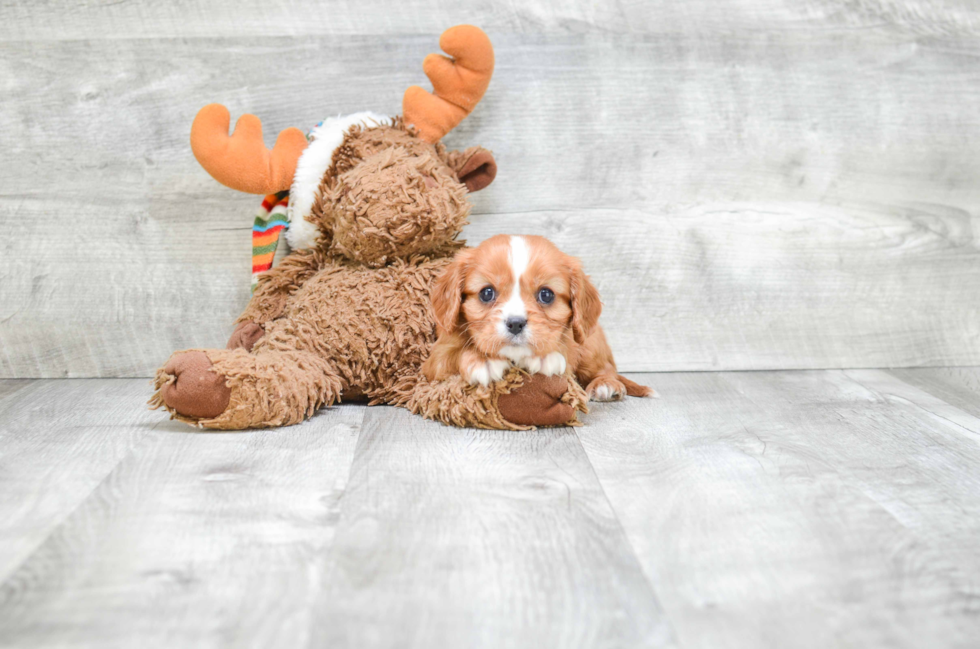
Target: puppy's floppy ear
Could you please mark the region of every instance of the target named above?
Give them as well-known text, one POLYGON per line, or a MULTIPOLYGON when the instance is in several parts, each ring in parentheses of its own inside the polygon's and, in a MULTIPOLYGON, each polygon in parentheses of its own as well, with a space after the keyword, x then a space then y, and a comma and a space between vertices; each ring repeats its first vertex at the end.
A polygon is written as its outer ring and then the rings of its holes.
POLYGON ((597 324, 602 308, 598 291, 583 270, 580 261, 569 257, 570 277, 570 297, 572 313, 571 326, 575 342, 582 345, 597 324))
POLYGON ((473 254, 473 249, 466 249, 458 252, 454 259, 434 282, 431 292, 431 302, 439 336, 440 335, 456 333, 461 325, 461 311, 467 264, 471 261, 473 254))
POLYGON ((458 180, 466 186, 469 192, 479 191, 491 184, 495 177, 497 168, 493 155, 487 150, 481 147, 471 147, 461 151, 452 151, 447 154, 447 162, 456 174, 458 180))

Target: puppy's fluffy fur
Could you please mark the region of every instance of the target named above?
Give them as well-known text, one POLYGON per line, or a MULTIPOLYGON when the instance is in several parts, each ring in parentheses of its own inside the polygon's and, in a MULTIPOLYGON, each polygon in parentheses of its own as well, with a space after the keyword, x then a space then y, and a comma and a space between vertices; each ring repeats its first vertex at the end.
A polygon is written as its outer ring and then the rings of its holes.
POLYGON ((485 241, 478 247, 461 251, 437 280, 431 294, 438 335, 438 339, 422 369, 428 380, 441 380, 458 373, 471 383, 485 385, 500 379, 512 363, 531 373, 562 374, 569 365, 591 399, 603 401, 618 400, 626 396, 655 396, 655 392, 618 374, 611 350, 598 321, 602 306, 597 290, 583 271, 579 260, 563 253, 544 237, 499 235, 485 241))

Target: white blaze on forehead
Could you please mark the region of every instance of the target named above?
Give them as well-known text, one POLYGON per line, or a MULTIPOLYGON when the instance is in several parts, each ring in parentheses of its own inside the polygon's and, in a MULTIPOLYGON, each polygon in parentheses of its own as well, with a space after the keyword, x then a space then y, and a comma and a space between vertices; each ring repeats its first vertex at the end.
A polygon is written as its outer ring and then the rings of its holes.
POLYGON ((530 251, 524 238, 520 236, 510 236, 509 262, 513 273, 514 284, 509 298, 502 308, 501 315, 501 323, 505 322, 508 317, 527 317, 527 311, 521 295, 520 282, 521 275, 525 272, 530 260, 530 251))

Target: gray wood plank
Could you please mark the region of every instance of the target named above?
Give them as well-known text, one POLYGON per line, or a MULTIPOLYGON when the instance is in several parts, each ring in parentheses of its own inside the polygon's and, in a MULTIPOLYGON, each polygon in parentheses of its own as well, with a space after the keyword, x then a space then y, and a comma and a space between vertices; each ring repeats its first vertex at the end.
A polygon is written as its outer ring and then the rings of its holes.
POLYGON ((144 405, 151 388, 146 380, 77 380, 73 381, 0 381, 0 549, 0 582, 17 569, 92 492, 114 468, 161 419, 158 413, 150 413, 144 405))
MULTIPOLYGON (((321 413, 302 426, 244 433, 197 432, 173 421, 158 425, 138 445, 0 587, 0 645, 15 647, 225 647, 230 646, 305 647, 315 612, 309 605, 320 586, 316 568, 330 544, 365 406, 344 406, 321 413)), ((42 494, 62 493, 64 485, 35 486, 42 494)))
POLYGON ((0 379, 0 401, 7 399, 12 395, 33 385, 37 381, 30 379, 0 379))
MULTIPOLYGON (((964 143, 980 137, 980 70, 972 63, 980 52, 978 40, 933 20, 938 36, 924 40, 915 29, 842 30, 829 10, 822 21, 746 34, 687 32, 653 36, 607 32, 494 34, 499 60, 495 80, 479 110, 447 139, 453 147, 480 143, 494 149, 501 167, 496 184, 475 197, 472 240, 505 231, 539 231, 585 259, 607 302, 606 328, 627 370, 740 369, 977 364, 980 302, 972 292, 979 268, 974 208, 980 201, 980 161, 964 143)), ((146 376, 176 348, 222 345, 247 296, 250 250, 247 230, 257 201, 220 187, 195 165, 187 143, 190 120, 203 102, 222 101, 237 115, 250 110, 264 118, 268 136, 288 125, 308 126, 329 114, 365 109, 397 111, 404 87, 420 81, 420 58, 434 47, 432 35, 390 35, 379 48, 377 36, 336 34, 290 38, 165 39, 78 40, 1 43, 0 72, 8 81, 0 115, 1 231, 0 316, 0 377, 146 376)), ((886 26, 932 15, 969 25, 950 13, 910 5, 878 16, 886 26)), ((122 5, 96 11, 168 11, 122 5)), ((870 4, 855 15, 876 17, 870 4)))
POLYGON ((826 371, 643 375, 636 379, 654 383, 663 399, 597 405, 578 431, 590 460, 647 574, 656 579, 657 591, 681 647, 826 647, 830 646, 965 647, 974 645, 980 626, 975 611, 975 595, 980 576, 976 539, 980 531, 980 421, 961 411, 958 424, 929 409, 937 401, 883 372, 826 371))
POLYGON ((584 427, 520 433, 450 429, 394 409, 341 405, 298 427, 243 433, 199 433, 143 409, 148 384, 133 380, 0 381, 0 645, 5 647, 260 646, 665 646, 675 640, 680 647, 972 646, 980 628, 974 609, 980 569, 975 540, 980 530, 980 417, 941 398, 936 385, 961 400, 977 386, 975 368, 938 373, 866 370, 635 375, 661 392, 663 399, 594 405, 584 427))
MULTIPOLYGON (((910 36, 853 35, 804 30, 799 33, 770 34, 763 40, 674 35, 661 38, 597 34, 566 36, 501 34, 496 40, 497 65, 493 82, 476 112, 448 136, 450 146, 485 145, 500 157, 500 173, 493 187, 476 196, 479 213, 590 208, 670 207, 692 204, 812 201, 893 205, 916 201, 968 210, 980 194, 974 183, 980 167, 962 141, 980 130, 980 117, 963 108, 963 102, 980 96, 980 71, 967 63, 980 52, 977 39, 956 38, 924 43, 910 51, 910 36), (881 112, 890 107, 897 115, 884 122, 881 112)), ((264 120, 269 144, 284 126, 308 128, 326 116, 359 110, 398 112, 405 87, 422 81, 421 58, 434 47, 431 36, 390 37, 382 49, 368 36, 272 38, 257 48, 250 39, 170 39, 3 43, 1 66, 10 86, 0 116, 0 136, 11 152, 4 160, 6 198, 82 198, 108 208, 127 200, 225 200, 239 195, 215 183, 195 164, 187 136, 195 112, 208 101, 223 101, 235 116, 252 111, 264 120), (50 182, 37 182, 42 171, 50 182)), ((213 205, 206 205, 197 223, 210 227, 213 205)), ((166 226, 151 220, 145 228, 166 226)))
POLYGON ((962 409, 931 393, 902 380, 891 373, 877 370, 845 370, 845 376, 859 383, 864 387, 876 393, 876 397, 901 404, 915 406, 936 419, 946 424, 951 424, 950 431, 960 431, 967 437, 980 443, 980 418, 969 411, 962 409))
POLYGON ((980 418, 980 367, 950 367, 948 368, 929 368, 895 369, 888 372, 904 382, 919 388, 959 409, 980 418))
POLYGON ((129 3, 57 0, 31 3, 2 0, 0 10, 7 19, 0 27, 0 40, 39 40, 97 38, 186 37, 374 34, 378 37, 414 33, 438 34, 448 26, 466 21, 492 31, 551 32, 612 31, 634 33, 665 33, 689 30, 693 27, 705 34, 757 31, 761 29, 788 29, 814 23, 837 29, 897 29, 924 35, 979 32, 980 20, 976 4, 966 0, 949 0, 939 3, 922 0, 860 1, 815 0, 802 5, 778 0, 735 0, 726 2, 723 12, 711 0, 692 0, 682 4, 661 0, 633 3, 597 3, 586 0, 567 0, 559 4, 538 0, 515 2, 473 3, 409 0, 393 4, 388 0, 340 1, 288 0, 271 3, 253 0, 231 2, 183 1, 179 3, 129 3))
POLYGON ((569 428, 524 432, 453 429, 429 422, 398 409, 370 409, 365 419, 328 564, 322 573, 311 644, 332 647, 641 647, 670 645, 670 632, 651 586, 644 578, 574 433, 569 428))

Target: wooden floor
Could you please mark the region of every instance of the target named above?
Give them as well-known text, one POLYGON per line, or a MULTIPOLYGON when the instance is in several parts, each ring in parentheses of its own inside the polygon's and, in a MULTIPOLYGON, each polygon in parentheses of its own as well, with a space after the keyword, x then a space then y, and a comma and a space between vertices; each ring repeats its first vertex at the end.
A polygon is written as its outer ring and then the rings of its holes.
POLYGON ((657 388, 663 399, 596 405, 581 428, 512 433, 451 429, 388 407, 340 406, 293 428, 246 433, 198 433, 143 407, 150 390, 146 379, 0 381, 0 647, 594 647, 975 647, 980 633, 980 368, 633 375, 657 388))

